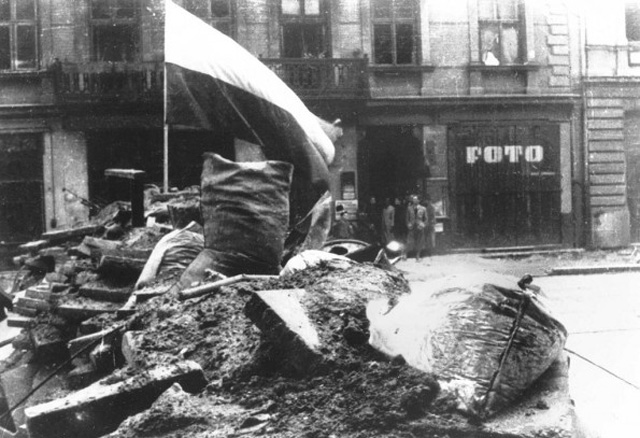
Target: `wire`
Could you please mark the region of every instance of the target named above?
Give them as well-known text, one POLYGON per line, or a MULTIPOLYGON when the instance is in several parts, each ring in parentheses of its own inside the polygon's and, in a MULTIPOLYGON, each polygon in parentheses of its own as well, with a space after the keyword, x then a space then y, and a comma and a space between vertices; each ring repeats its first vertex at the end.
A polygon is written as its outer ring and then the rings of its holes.
POLYGON ((635 389, 640 391, 640 387, 630 382, 614 373, 600 365, 596 363, 576 352, 566 347, 565 346, 564 350, 578 357, 596 367, 627 384, 635 389))

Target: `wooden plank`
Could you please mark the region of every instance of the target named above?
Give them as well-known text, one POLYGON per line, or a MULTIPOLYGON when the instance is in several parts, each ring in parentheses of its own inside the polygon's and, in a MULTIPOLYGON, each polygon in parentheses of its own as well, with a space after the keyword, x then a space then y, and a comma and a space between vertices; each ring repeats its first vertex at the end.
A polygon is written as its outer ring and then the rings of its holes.
POLYGON ((92 343, 98 342, 98 340, 104 340, 104 342, 111 343, 119 334, 118 330, 114 330, 113 328, 109 328, 98 332, 75 338, 67 343, 67 346, 71 355, 75 354, 92 343))
POLYGON ((110 169, 105 169, 104 175, 108 177, 116 177, 135 180, 142 178, 146 175, 145 171, 133 169, 124 169, 112 168, 110 169))
POLYGON ((25 409, 26 423, 30 438, 63 438, 72 437, 97 438, 114 431, 125 418, 149 408, 162 393, 174 383, 179 383, 187 392, 197 392, 207 384, 202 369, 196 362, 186 361, 179 363, 158 367, 144 372, 144 376, 137 375, 117 381, 112 377, 108 377, 65 397, 25 409))
POLYGON ((100 225, 87 225, 87 226, 71 229, 58 230, 54 231, 47 232, 42 234, 42 239, 47 239, 51 241, 57 241, 69 239, 76 237, 80 237, 89 235, 94 234, 104 228, 100 225))
POLYGON ((139 274, 143 269, 146 263, 146 259, 135 258, 115 255, 103 255, 100 259, 98 269, 101 272, 116 272, 130 274, 136 273, 139 274))
POLYGON ((126 287, 113 287, 97 282, 92 282, 84 284, 79 288, 79 295, 96 300, 102 300, 112 302, 124 302, 129 298, 134 288, 130 286, 126 287))
POLYGON ((28 242, 24 244, 18 246, 18 247, 21 251, 36 252, 44 248, 49 244, 49 240, 38 240, 36 241, 28 242))
POLYGON ((39 285, 32 287, 27 288, 25 292, 25 297, 30 298, 46 301, 48 302, 52 300, 53 294, 51 289, 48 285, 40 284, 39 285))
POLYGON ((85 299, 68 301, 60 304, 56 307, 56 313, 63 317, 76 321, 82 321, 91 317, 105 313, 116 313, 121 304, 85 299))
POLYGON ((21 315, 13 315, 8 317, 7 321, 7 325, 10 327, 27 328, 33 324, 34 318, 21 315))
POLYGON ((30 317, 34 317, 38 315, 39 311, 39 310, 22 306, 17 304, 14 307, 13 311, 18 314, 21 315, 30 317))
POLYGON ((98 250, 101 255, 104 250, 117 250, 123 247, 122 242, 86 236, 83 240, 83 244, 90 248, 92 252, 98 250))
POLYGON ((37 310, 51 310, 51 305, 48 301, 39 299, 31 298, 25 296, 23 297, 19 297, 16 302, 16 306, 21 308, 25 308, 37 310))

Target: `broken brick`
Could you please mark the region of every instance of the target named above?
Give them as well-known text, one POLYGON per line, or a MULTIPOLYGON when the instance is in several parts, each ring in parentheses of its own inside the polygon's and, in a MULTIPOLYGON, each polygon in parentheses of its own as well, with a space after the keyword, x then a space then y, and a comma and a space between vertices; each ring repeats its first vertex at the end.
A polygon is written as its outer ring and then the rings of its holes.
POLYGON ((245 307, 245 313, 260 330, 269 338, 277 343, 286 351, 293 352, 289 357, 289 363, 298 371, 307 371, 322 363, 322 355, 319 351, 321 345, 317 331, 300 303, 300 299, 306 292, 302 289, 289 289, 287 290, 272 290, 256 292, 245 307))
POLYGON ((65 438, 70 437, 97 438, 116 429, 123 420, 146 409, 168 388, 177 381, 186 391, 196 392, 202 389, 206 384, 202 368, 193 361, 185 362, 158 367, 150 370, 142 371, 135 375, 118 380, 110 376, 65 397, 25 409, 28 431, 31 438, 65 438))

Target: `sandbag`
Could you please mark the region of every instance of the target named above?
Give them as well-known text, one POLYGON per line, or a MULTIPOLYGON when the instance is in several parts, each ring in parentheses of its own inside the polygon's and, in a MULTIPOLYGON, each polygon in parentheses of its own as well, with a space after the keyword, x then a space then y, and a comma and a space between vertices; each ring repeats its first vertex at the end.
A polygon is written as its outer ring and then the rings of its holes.
POLYGON ((482 419, 487 418, 515 401, 561 354, 567 338, 566 328, 551 315, 542 295, 533 295, 516 288, 517 279, 497 275, 482 274, 463 278, 454 276, 429 282, 421 289, 401 298, 392 309, 385 301, 370 302, 366 311, 370 322, 370 345, 391 356, 402 355, 408 364, 418 369, 438 375, 443 389, 455 395, 462 410, 482 419))
POLYGON ((189 266, 202 250, 204 246, 204 238, 202 234, 202 227, 195 222, 192 222, 182 229, 172 231, 166 235, 156 244, 139 277, 136 283, 136 289, 142 288, 149 284, 160 274, 173 270, 183 271, 189 266))
MULTIPOLYGON (((205 153, 201 184, 202 191, 201 202, 202 215, 204 224, 205 248, 214 251, 217 262, 228 265, 228 271, 242 271, 243 265, 247 263, 255 267, 252 274, 277 274, 280 268, 285 238, 289 222, 289 194, 293 171, 292 164, 279 161, 250 162, 236 163, 213 153, 205 153)), ((213 266, 214 270, 229 275, 213 266)))
POLYGON ((288 260, 288 261, 280 273, 282 277, 294 274, 294 273, 320 265, 322 263, 333 261, 343 261, 345 268, 348 268, 353 262, 346 257, 324 251, 314 250, 308 250, 300 253, 288 260))

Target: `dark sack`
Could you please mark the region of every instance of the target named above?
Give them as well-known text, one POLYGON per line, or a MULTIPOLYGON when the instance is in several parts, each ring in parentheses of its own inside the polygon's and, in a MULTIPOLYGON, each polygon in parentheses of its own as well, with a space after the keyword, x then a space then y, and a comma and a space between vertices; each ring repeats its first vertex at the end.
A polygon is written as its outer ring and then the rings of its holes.
POLYGON ((259 274, 270 274, 279 272, 289 220, 289 195, 294 165, 279 161, 248 162, 238 163, 227 160, 214 153, 205 153, 201 184, 202 189, 201 206, 204 225, 205 247, 215 254, 216 263, 226 266, 227 272, 220 272, 226 275, 230 272, 239 272, 259 274))

